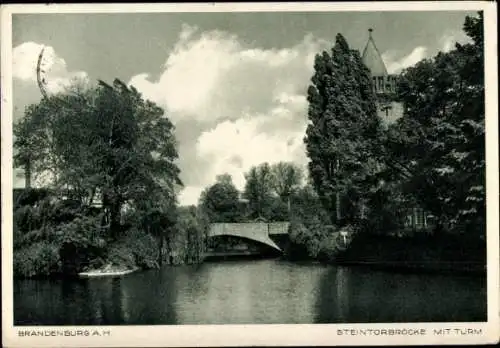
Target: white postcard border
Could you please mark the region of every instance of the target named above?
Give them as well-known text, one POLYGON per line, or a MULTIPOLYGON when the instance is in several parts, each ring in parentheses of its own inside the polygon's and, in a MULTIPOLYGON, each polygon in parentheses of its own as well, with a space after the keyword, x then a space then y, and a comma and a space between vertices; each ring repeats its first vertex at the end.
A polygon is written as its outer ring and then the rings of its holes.
POLYGON ((499 317, 499 267, 498 178, 498 86, 497 73, 498 59, 496 54, 497 40, 496 3, 490 2, 435 2, 314 3, 253 3, 160 4, 38 5, 10 5, 1 7, 1 57, 2 117, 1 121, 2 187, 2 319, 3 345, 7 347, 87 347, 176 346, 180 347, 199 346, 295 346, 354 345, 481 344, 498 342, 500 322, 499 317), (484 10, 485 29, 486 144, 487 200, 487 257, 488 323, 415 323, 272 325, 189 325, 145 326, 13 327, 13 320, 12 221, 12 31, 11 15, 15 13, 116 13, 139 12, 212 12, 307 11, 418 11, 484 10), (28 331, 43 331, 43 336, 30 336, 28 331), (370 335, 362 335, 359 330, 365 330, 370 335))

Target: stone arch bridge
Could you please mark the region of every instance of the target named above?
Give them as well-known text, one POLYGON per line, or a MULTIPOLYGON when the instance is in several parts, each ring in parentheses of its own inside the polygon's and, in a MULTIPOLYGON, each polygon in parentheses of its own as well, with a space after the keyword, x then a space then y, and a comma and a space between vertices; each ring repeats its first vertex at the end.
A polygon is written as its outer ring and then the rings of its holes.
MULTIPOLYGON (((276 252, 283 252, 283 246, 281 242, 283 238, 288 236, 289 222, 274 222, 270 223, 264 222, 252 222, 250 223, 215 223, 211 224, 208 234, 208 238, 224 237, 230 237, 238 239, 250 241, 255 244, 259 244, 275 251, 276 252)), ((218 254, 216 256, 248 254, 248 252, 244 250, 228 252, 217 252, 209 250, 208 249, 207 256, 218 254)))

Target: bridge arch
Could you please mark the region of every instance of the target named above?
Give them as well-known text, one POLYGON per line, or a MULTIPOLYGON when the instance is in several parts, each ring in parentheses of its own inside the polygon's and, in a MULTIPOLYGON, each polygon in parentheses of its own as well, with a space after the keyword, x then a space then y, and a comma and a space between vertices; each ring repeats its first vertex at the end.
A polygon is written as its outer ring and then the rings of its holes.
POLYGON ((281 253, 282 249, 278 246, 272 245, 269 243, 254 239, 242 236, 237 236, 229 234, 219 234, 208 237, 209 244, 208 245, 215 249, 219 248, 221 242, 222 240, 222 245, 227 245, 231 249, 243 251, 256 251, 253 249, 257 248, 261 249, 261 252, 266 249, 271 250, 277 253, 281 253))
POLYGON ((260 243, 280 252, 284 251, 270 238, 270 225, 262 222, 257 222, 253 223, 212 223, 208 235, 209 238, 224 236, 235 237, 253 241, 260 243))

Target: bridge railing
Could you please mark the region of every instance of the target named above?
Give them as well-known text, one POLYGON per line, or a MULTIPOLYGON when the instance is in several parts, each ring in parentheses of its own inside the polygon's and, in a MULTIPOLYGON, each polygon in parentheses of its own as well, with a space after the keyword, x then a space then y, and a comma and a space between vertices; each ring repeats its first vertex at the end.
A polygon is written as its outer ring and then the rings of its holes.
POLYGON ((238 234, 238 232, 245 233, 255 233, 262 234, 275 235, 288 234, 288 231, 290 223, 288 222, 273 222, 269 223, 261 222, 252 222, 250 223, 212 223, 209 232, 209 236, 213 236, 225 234, 238 234))
POLYGON ((269 235, 289 234, 289 227, 290 223, 288 222, 271 222, 273 223, 268 223, 268 231, 269 235))

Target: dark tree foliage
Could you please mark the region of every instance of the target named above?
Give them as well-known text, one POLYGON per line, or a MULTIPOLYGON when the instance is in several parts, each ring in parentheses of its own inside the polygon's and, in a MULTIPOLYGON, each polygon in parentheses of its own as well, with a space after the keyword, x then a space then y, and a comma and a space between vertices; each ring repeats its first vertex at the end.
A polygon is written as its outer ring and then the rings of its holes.
POLYGON ((404 115, 388 132, 386 145, 387 153, 386 160, 400 169, 403 191, 414 196, 419 204, 437 217, 439 227, 457 228, 465 230, 485 231, 485 128, 483 18, 481 13, 476 17, 467 17, 463 28, 473 42, 464 45, 456 44, 455 50, 445 53, 441 52, 433 58, 421 61, 401 74, 397 95, 404 106, 404 115))
POLYGON ((320 221, 321 224, 326 225, 331 223, 329 214, 325 211, 317 194, 312 185, 306 185, 296 191, 291 198, 291 219, 303 223, 307 228, 312 221, 320 221))
POLYGON ((273 201, 273 175, 271 170, 271 166, 267 163, 260 164, 262 165, 252 167, 245 175, 246 181, 243 195, 249 202, 250 218, 255 219, 260 218, 269 219, 271 206, 273 201))
MULTIPOLYGON (((77 260, 75 270, 82 269, 81 261, 88 267, 101 265, 106 261, 131 266, 136 262, 147 265, 156 263, 158 250, 160 259, 164 241, 169 241, 175 225, 176 195, 177 186, 182 185, 175 162, 178 156, 173 124, 164 114, 163 110, 150 101, 144 100, 135 88, 126 86, 122 81, 115 80, 112 86, 102 83, 97 87, 76 90, 71 93, 65 92, 45 98, 40 103, 27 107, 25 116, 14 128, 16 154, 14 158, 16 166, 29 166, 34 177, 43 179, 43 185, 50 188, 48 196, 35 206, 30 206, 27 198, 17 203, 25 203, 16 212, 16 243, 21 249, 17 251, 16 274, 27 276, 47 271, 52 266, 37 270, 38 259, 27 256, 31 254, 41 256, 45 252, 61 251, 66 257, 72 253, 63 250, 82 250, 86 260, 77 260), (135 211, 135 226, 124 224, 124 208, 135 211), (156 238, 158 249, 151 248, 156 238), (95 202, 100 203, 101 208, 95 208, 95 202), (89 249, 101 251, 95 254, 89 249)), ((51 258, 52 262, 59 263, 58 258, 51 258)))
POLYGON ((187 243, 187 249, 185 252, 185 258, 187 263, 200 263, 203 259, 203 253, 205 249, 205 231, 208 225, 200 215, 196 208, 196 207, 191 206, 189 207, 179 207, 178 212, 179 216, 177 220, 176 231, 183 235, 187 243))
POLYGON ((200 202, 203 210, 207 215, 211 222, 224 222, 231 223, 240 221, 242 217, 242 209, 239 199, 239 193, 237 189, 234 185, 231 176, 228 174, 224 174, 217 177, 217 182, 213 185, 207 188, 203 193, 200 202))
POLYGON ((279 162, 271 165, 272 177, 272 186, 275 193, 285 202, 290 198, 292 194, 296 192, 302 183, 303 174, 301 168, 293 163, 289 162, 279 162))
POLYGON ((364 65, 358 52, 350 49, 344 37, 338 33, 333 49, 329 52, 325 51, 315 57, 314 72, 308 91, 309 108, 308 113, 309 123, 306 133, 305 141, 309 162, 309 171, 314 187, 318 194, 326 211, 330 212, 332 221, 339 225, 352 222, 358 218, 360 205, 366 196, 378 167, 376 162, 371 154, 380 134, 380 120, 377 116, 375 98, 373 91, 370 73, 364 65), (335 213, 339 208, 337 198, 342 200, 341 210, 345 212, 339 216, 335 213))
POLYGON ((149 101, 144 100, 134 87, 129 88, 119 80, 115 80, 112 86, 103 84, 99 87, 72 94, 55 95, 27 108, 26 114, 22 121, 15 126, 14 133, 16 137, 15 146, 18 151, 15 160, 17 166, 25 165, 28 160, 33 173, 46 176, 55 192, 63 192, 89 206, 100 195, 109 223, 110 238, 118 237, 120 229, 121 209, 125 203, 147 199, 150 192, 160 192, 166 200, 175 201, 175 186, 181 184, 179 177, 179 170, 174 162, 177 158, 177 145, 173 134, 174 126, 164 114, 162 109, 149 101))

